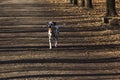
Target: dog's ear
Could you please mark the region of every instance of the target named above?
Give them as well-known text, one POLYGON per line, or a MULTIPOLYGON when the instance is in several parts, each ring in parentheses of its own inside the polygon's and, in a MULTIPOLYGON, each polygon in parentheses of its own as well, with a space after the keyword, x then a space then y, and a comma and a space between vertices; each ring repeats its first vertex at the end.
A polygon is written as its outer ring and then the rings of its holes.
POLYGON ((56 25, 56 22, 53 22, 54 26, 56 25))

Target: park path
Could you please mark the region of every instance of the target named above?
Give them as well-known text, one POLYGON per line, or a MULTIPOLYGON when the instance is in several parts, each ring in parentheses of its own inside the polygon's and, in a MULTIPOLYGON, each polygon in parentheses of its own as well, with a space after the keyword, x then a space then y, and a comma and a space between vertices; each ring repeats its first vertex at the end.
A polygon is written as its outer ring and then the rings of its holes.
POLYGON ((84 12, 79 13, 77 9, 79 8, 74 6, 70 4, 53 4, 49 3, 49 0, 1 0, 0 5, 0 79, 3 80, 59 80, 120 80, 120 56, 120 36, 119 27, 111 27, 97 26, 101 21, 101 17, 98 16, 102 13, 95 13, 87 14, 85 10, 79 9, 79 10, 84 12), (60 32, 59 47, 51 50, 48 49, 47 24, 50 21, 56 21, 60 27, 60 32))

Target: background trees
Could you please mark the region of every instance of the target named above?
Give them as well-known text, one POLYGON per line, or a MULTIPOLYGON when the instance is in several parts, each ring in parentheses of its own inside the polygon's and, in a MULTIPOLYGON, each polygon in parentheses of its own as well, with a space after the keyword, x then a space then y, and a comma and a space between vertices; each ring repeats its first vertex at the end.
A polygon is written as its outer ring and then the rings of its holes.
POLYGON ((73 0, 70 0, 71 5, 73 2, 73 0))
MULTIPOLYGON (((92 0, 81 0, 81 7, 89 8, 93 8, 92 0)), ((78 5, 78 1, 80 0, 70 0, 70 3, 73 3, 74 5, 78 5)))
POLYGON ((85 7, 88 8, 93 8, 92 1, 93 0, 85 0, 85 7))
POLYGON ((81 0, 81 7, 85 7, 85 0, 81 0))
MULTIPOLYGON (((118 15, 116 9, 116 4, 115 0, 102 0, 104 1, 106 5, 105 4, 106 8, 105 16, 117 16, 118 15)), ((93 9, 94 7, 93 8, 93 3, 95 0, 94 1, 92 0, 70 0, 70 4, 71 3, 75 5, 79 5, 79 1, 80 1, 80 6, 88 9, 93 9)), ((119 1, 120 1, 120 0, 117 0, 119 1)))
POLYGON ((116 8, 115 5, 116 7, 115 0, 106 0, 106 16, 117 16, 116 8))
POLYGON ((74 5, 78 5, 78 0, 74 0, 73 3, 74 5))

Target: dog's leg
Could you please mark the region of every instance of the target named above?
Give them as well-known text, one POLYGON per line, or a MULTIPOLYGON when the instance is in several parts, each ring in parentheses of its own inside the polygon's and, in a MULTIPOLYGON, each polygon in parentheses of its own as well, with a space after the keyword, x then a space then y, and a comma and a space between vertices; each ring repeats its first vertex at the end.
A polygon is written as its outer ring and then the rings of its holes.
POLYGON ((59 29, 57 28, 55 32, 55 47, 59 46, 58 45, 58 41, 59 35, 59 29))
POLYGON ((49 49, 52 49, 51 39, 49 39, 49 49))
POLYGON ((48 32, 49 42, 49 49, 52 49, 52 45, 51 38, 52 35, 50 31, 48 32))
POLYGON ((57 32, 54 39, 55 43, 55 47, 59 46, 58 45, 58 35, 57 32))
POLYGON ((57 38, 55 38, 55 47, 57 47, 58 41, 57 43, 57 38))

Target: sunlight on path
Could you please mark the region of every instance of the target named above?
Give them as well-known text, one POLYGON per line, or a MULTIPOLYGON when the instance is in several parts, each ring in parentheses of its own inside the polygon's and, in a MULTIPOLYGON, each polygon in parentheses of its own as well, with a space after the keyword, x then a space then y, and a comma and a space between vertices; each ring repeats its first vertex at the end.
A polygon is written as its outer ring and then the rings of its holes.
POLYGON ((24 3, 30 3, 28 4, 33 3, 45 3, 47 1, 48 2, 50 0, 4 0, 0 2, 1 3, 12 3, 13 5, 13 3, 17 4, 24 3))

